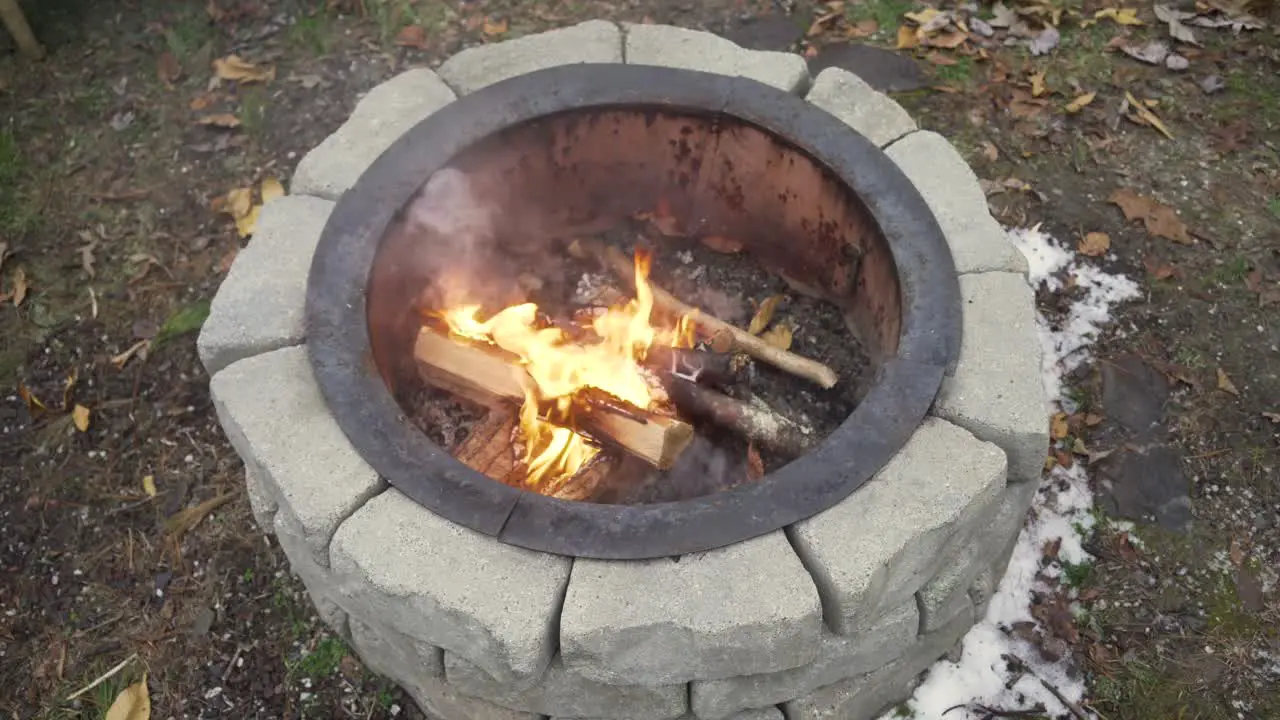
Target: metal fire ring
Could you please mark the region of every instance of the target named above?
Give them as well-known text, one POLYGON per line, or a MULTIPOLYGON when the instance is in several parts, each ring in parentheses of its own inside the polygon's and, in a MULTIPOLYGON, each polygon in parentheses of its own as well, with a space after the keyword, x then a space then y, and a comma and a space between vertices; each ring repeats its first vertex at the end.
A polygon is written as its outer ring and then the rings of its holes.
POLYGON ((444 518, 518 546, 562 555, 608 559, 639 559, 679 555, 729 545, 785 527, 834 505, 870 479, 909 439, 931 406, 945 374, 955 367, 960 344, 961 304, 955 265, 939 225, 915 186, 876 145, 832 116, 800 98, 753 80, 678 69, 616 64, 578 64, 539 70, 482 88, 442 108, 399 138, 339 201, 322 234, 308 279, 306 313, 308 350, 318 384, 336 421, 363 457, 393 487, 444 518), (390 222, 430 176, 467 147, 504 130, 544 116, 567 111, 645 105, 660 109, 725 114, 783 137, 832 171, 867 207, 889 244, 901 287, 902 331, 897 354, 883 361, 872 387, 852 414, 814 450, 759 480, 727 491, 680 502, 630 506, 565 501, 509 487, 463 465, 410 424, 374 366, 364 296, 375 254, 390 222))

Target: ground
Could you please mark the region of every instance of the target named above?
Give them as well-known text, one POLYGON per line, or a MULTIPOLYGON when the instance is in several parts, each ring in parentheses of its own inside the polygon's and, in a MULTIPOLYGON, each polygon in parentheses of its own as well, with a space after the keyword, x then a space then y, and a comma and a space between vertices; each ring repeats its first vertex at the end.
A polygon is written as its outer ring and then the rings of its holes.
MULTIPOLYGON (((210 300, 242 240, 214 199, 272 176, 287 181, 299 156, 339 125, 361 93, 405 67, 431 64, 464 47, 593 17, 670 23, 722 32, 759 47, 790 43, 820 60, 850 37, 887 48, 897 44, 911 0, 832 3, 661 0, 591 1, 249 0, 46 0, 25 5, 50 58, 34 64, 0 48, 0 474, 0 715, 17 718, 101 718, 120 690, 146 676, 155 717, 417 717, 405 695, 364 668, 320 625, 274 543, 253 530, 239 461, 218 427, 193 342, 210 300), (211 61, 233 53, 276 72, 268 82, 211 82, 211 61), (69 697, 124 660, 123 670, 73 700, 69 697), (220 114, 234 129, 198 124, 197 118, 220 114)), ((934 46, 903 50, 927 81, 897 96, 921 122, 954 141, 990 188, 992 209, 1007 226, 1041 225, 1070 248, 1091 233, 1105 233, 1110 248, 1097 262, 1141 282, 1142 299, 1122 305, 1092 360, 1069 378, 1075 406, 1055 423, 1056 462, 1088 462, 1101 508, 1086 545, 1098 558, 1065 574, 1070 617, 1050 616, 1045 636, 1064 642, 1090 685, 1090 707, 1106 718, 1280 718, 1280 598, 1274 568, 1280 565, 1280 325, 1275 321, 1280 300, 1280 49, 1273 8, 1207 1, 1236 18, 1247 9, 1267 23, 1261 29, 1193 28, 1203 47, 1178 46, 1191 67, 1181 71, 1132 59, 1111 44, 1118 34, 1145 41, 1169 35, 1149 3, 1138 4, 1135 26, 1121 13, 1083 28, 1104 0, 1017 2, 1033 30, 1055 15, 1061 42, 1047 54, 1032 55, 1025 41, 980 41, 978 32, 950 49, 945 27, 923 33, 934 46), (1171 137, 1135 120, 1137 103, 1164 122, 1171 137), (1132 222, 1110 198, 1119 189, 1133 190, 1132 222)), ((1041 294, 1048 317, 1058 312, 1054 298, 1041 294)))

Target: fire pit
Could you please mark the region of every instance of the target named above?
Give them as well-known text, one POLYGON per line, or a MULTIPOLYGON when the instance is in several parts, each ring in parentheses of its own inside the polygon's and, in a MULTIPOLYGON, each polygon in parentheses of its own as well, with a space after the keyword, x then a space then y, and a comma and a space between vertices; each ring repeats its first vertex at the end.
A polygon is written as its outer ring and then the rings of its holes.
POLYGON ((341 129, 300 162, 289 197, 271 202, 219 292, 199 342, 222 424, 243 461, 256 520, 276 536, 326 621, 375 669, 403 684, 428 713, 445 718, 782 718, 868 718, 905 696, 917 674, 949 649, 985 609, 1036 487, 1048 437, 1032 300, 1021 259, 988 213, 976 178, 944 138, 918 130, 901 108, 848 73, 829 69, 811 83, 799 56, 746 51, 712 35, 662 26, 619 26, 599 21, 459 53, 436 72, 414 69, 372 90, 341 129))

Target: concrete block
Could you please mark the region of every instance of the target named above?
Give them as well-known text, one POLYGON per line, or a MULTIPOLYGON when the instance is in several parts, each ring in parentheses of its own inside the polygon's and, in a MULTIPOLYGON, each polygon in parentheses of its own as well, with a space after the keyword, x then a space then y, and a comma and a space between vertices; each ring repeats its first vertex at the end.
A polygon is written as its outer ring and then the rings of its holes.
POLYGON ((270 534, 274 533, 274 524, 273 519, 278 507, 276 499, 271 493, 265 473, 260 467, 245 465, 245 478, 247 495, 255 522, 263 533, 270 534))
POLYGON ((743 709, 772 706, 809 693, 820 687, 873 671, 903 656, 916 641, 919 627, 919 617, 915 599, 910 599, 873 621, 863 630, 851 635, 838 635, 824 631, 817 659, 812 663, 801 667, 774 673, 707 681, 694 681, 691 696, 693 713, 704 720, 722 720, 743 709))
POLYGON ((507 41, 468 48, 446 60, 437 70, 440 77, 460 94, 465 94, 509 78, 556 66, 585 63, 623 63, 622 34, 614 23, 601 20, 592 20, 568 27, 552 30, 507 41))
POLYGON ((949 539, 978 520, 980 511, 1005 487, 1007 466, 1004 453, 995 445, 981 441, 960 427, 928 417, 897 455, 879 471, 874 478, 843 501, 817 515, 791 526, 791 540, 813 574, 823 601, 825 620, 837 634, 853 635, 884 610, 906 602, 941 569, 944 548, 949 539))
POLYGON ((197 339, 197 348, 202 364, 210 375, 241 359, 303 342, 306 283, 315 249, 334 204, 317 198, 302 196, 287 196, 268 203, 262 210, 255 233, 248 246, 240 252, 210 305, 210 311, 197 339))
POLYGON ((876 90, 856 75, 840 68, 831 67, 820 72, 806 96, 807 101, 827 111, 879 146, 883 147, 918 129, 917 124, 898 103, 886 95, 876 90))
POLYGON ((1027 274, 1026 259, 1008 239, 1004 230, 990 214, 985 194, 974 172, 955 148, 942 135, 929 131, 917 131, 887 146, 886 152, 915 185, 934 214, 946 237, 959 273, 1006 271, 1027 274))
POLYGON ((749 50, 712 33, 665 25, 654 25, 624 23, 626 64, 658 66, 694 70, 752 79, 788 92, 799 93, 807 89, 810 78, 805 60, 801 56, 791 53, 749 50))
POLYGON ((289 563, 289 569, 303 584, 318 615, 323 622, 341 636, 346 637, 349 632, 348 615, 337 603, 332 594, 333 584, 326 568, 316 562, 313 549, 306 541, 304 531, 295 519, 284 513, 277 512, 273 517, 274 534, 289 563))
MULTIPOLYGON (((733 714, 724 720, 785 720, 781 710, 775 706, 770 708, 763 708, 744 710, 733 714)), ((692 713, 679 717, 677 720, 702 720, 701 716, 692 713)), ((566 718, 562 719, 557 719, 553 718, 553 720, 571 720, 566 718)))
POLYGON ((480 668, 450 652, 445 654, 446 678, 450 685, 466 695, 478 697, 505 707, 559 717, 586 718, 608 718, 612 720, 665 720, 682 716, 689 710, 687 685, 681 684, 656 686, 634 685, 609 685, 585 678, 581 674, 566 668, 557 655, 537 684, 525 690, 517 690, 496 680, 480 668))
POLYGON ((822 618, 819 598, 813 582, 781 531, 722 548, 681 557, 632 562, 615 562, 579 559, 575 562, 561 619, 560 643, 565 666, 604 683, 661 685, 779 671, 809 663, 817 657, 822 618))
POLYGON ((375 618, 418 640, 453 652, 481 667, 499 681, 522 689, 531 686, 543 675, 556 649, 555 622, 571 567, 571 559, 515 547, 443 519, 392 488, 369 501, 340 526, 331 544, 333 574, 339 600, 355 615, 375 618))
POLYGON ((999 445, 1009 456, 1009 482, 1039 482, 1049 445, 1049 410, 1041 373, 1042 351, 1037 332, 1033 290, 1020 275, 1009 273, 977 273, 960 277, 963 326, 959 359, 954 374, 944 379, 933 409, 933 414, 967 429, 980 439, 999 445))
POLYGON ((940 658, 961 639, 972 625, 964 615, 942 628, 922 637, 903 658, 869 674, 832 684, 803 697, 786 703, 782 709, 787 720, 872 720, 908 698, 916 685, 918 676, 940 658))
POLYGON ((414 639, 374 620, 351 618, 350 623, 351 640, 353 647, 366 665, 403 686, 409 686, 430 678, 444 679, 443 650, 414 639))
POLYGON ((328 544, 339 524, 385 484, 352 446, 331 415, 315 381, 305 347, 288 347, 238 361, 214 375, 209 386, 217 413, 233 445, 248 466, 260 469, 265 493, 278 501, 274 527, 280 531, 282 516, 298 534, 316 565, 325 568, 329 567, 328 544))
POLYGON ((370 90, 357 104, 349 119, 335 132, 306 154, 295 169, 291 190, 294 194, 310 195, 335 201, 343 195, 380 155, 397 139, 425 118, 456 99, 454 92, 433 72, 427 69, 413 69, 400 74, 370 90))

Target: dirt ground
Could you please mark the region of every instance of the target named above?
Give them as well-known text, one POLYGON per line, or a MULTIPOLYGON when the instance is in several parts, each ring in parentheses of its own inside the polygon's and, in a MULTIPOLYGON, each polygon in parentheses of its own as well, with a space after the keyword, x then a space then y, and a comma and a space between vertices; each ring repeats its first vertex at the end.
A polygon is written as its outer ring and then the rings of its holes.
MULTIPOLYGON (((923 8, 904 0, 827 3, 663 0, 590 1, 280 0, 45 0, 25 4, 50 57, 33 63, 0 46, 0 621, 0 717, 101 719, 121 688, 147 677, 155 718, 421 717, 401 691, 365 669, 317 620, 274 542, 255 531, 242 484, 242 466, 217 425, 193 342, 213 294, 241 243, 231 218, 210 208, 215 197, 273 176, 287 181, 299 156, 339 126, 362 92, 406 67, 432 64, 461 48, 593 17, 669 23, 726 33, 753 47, 794 48, 833 63, 849 39, 892 48, 905 13, 923 8), (234 54, 277 70, 269 83, 211 85, 212 60, 234 54), (69 697, 124 660, 124 668, 89 691, 69 697), (201 125, 197 119, 220 113, 236 128, 201 125)), ((1057 12, 1058 47, 1040 56, 998 27, 988 41, 977 24, 963 45, 905 50, 914 64, 867 67, 920 88, 896 94, 924 125, 952 138, 991 189, 991 206, 1006 225, 1042 227, 1072 247, 1089 233, 1105 233, 1111 246, 1099 262, 1142 283, 1142 299, 1123 305, 1090 364, 1070 378, 1075 406, 1059 425, 1056 462, 1089 462, 1101 508, 1088 544, 1097 561, 1068 571, 1064 591, 1075 603, 1071 619, 1046 630, 1068 647, 1090 683, 1091 708, 1109 720, 1280 718, 1280 471, 1280 147, 1280 48, 1274 8, 1206 0, 1199 9, 1239 18, 1247 10, 1265 22, 1261 29, 1193 28, 1200 46, 1177 45, 1189 68, 1144 64, 1109 44, 1120 34, 1137 43, 1169 36, 1149 2, 1136 6, 1138 26, 1107 12, 1103 0, 1016 3, 1034 29, 1057 12), (1110 197, 1125 188, 1177 211, 1173 219, 1146 203, 1147 222, 1129 221, 1110 197), (1129 118, 1154 113, 1172 136, 1129 118)), ((1056 299, 1044 296, 1046 315, 1060 313, 1056 299)))

